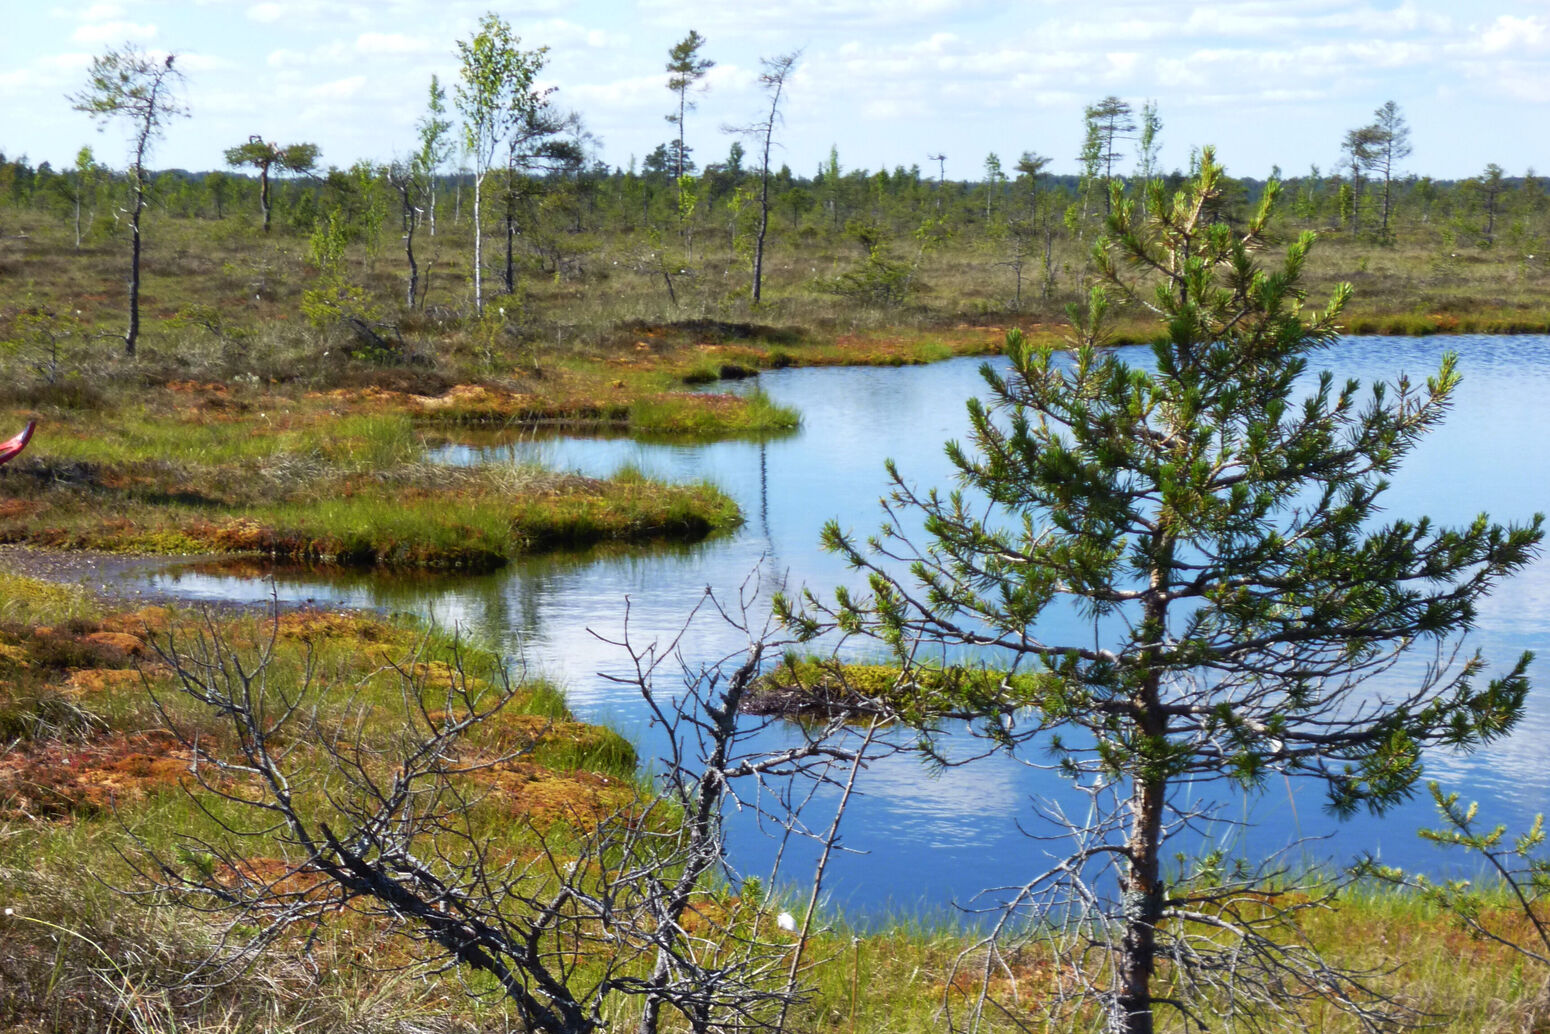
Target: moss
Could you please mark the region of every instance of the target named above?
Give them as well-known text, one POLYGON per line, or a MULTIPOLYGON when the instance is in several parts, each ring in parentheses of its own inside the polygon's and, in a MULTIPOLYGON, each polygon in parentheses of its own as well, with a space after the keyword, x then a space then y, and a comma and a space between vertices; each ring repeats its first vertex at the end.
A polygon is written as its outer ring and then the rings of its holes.
POLYGON ((982 714, 1013 701, 1031 699, 1039 684, 1038 677, 975 667, 915 667, 907 672, 896 664, 841 663, 832 659, 791 656, 759 679, 743 706, 749 713, 793 716, 880 712, 907 716, 912 720, 928 720, 937 715, 965 711, 982 714))

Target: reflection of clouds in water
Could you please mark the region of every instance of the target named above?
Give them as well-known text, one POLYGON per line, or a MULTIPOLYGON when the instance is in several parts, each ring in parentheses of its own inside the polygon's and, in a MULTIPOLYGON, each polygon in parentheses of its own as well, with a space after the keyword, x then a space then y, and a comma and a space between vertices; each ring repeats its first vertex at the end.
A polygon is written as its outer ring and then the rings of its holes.
MULTIPOLYGON (((1502 584, 1493 595, 1482 601, 1478 608, 1480 625, 1504 636, 1533 636, 1540 645, 1544 645, 1546 635, 1550 633, 1550 562, 1540 560, 1502 584)), ((1522 648, 1532 647, 1535 643, 1525 643, 1522 648)))
POLYGON ((867 824, 872 832, 895 844, 912 844, 931 849, 969 849, 985 847, 999 838, 1000 830, 993 831, 985 820, 992 815, 1009 826, 1025 803, 1026 789, 1018 786, 1020 767, 1002 757, 984 759, 966 767, 929 771, 919 757, 907 753, 875 761, 866 771, 859 788, 871 800, 867 824))
POLYGON ((1550 799, 1550 715, 1545 715, 1545 704, 1541 702, 1539 707, 1529 712, 1510 736, 1471 753, 1435 751, 1425 761, 1426 776, 1443 784, 1445 789, 1458 791, 1462 796, 1485 798, 1517 811, 1543 810, 1550 799))
MULTIPOLYGON (((760 387, 804 412, 803 432, 759 446, 734 442, 694 448, 570 440, 536 447, 548 461, 606 474, 626 461, 671 477, 709 477, 735 496, 746 514, 769 516, 694 547, 521 561, 489 578, 411 582, 373 577, 280 579, 280 597, 433 614, 444 624, 463 624, 527 660, 529 671, 556 679, 584 717, 612 721, 653 755, 635 691, 599 680, 594 673, 621 671, 624 655, 586 630, 618 638, 628 593, 636 642, 674 634, 707 584, 734 589, 762 554, 777 557, 770 565, 826 598, 834 585, 857 585, 857 575, 817 547, 819 526, 831 515, 862 536, 877 528, 884 456, 896 457, 907 480, 924 488, 952 481, 941 442, 965 433, 962 398, 983 391, 975 359, 904 370, 787 370, 760 376, 760 387)), ((1519 520, 1545 506, 1543 485, 1550 481, 1550 452, 1503 446, 1542 438, 1550 358, 1550 338, 1448 338, 1342 342, 1313 363, 1366 380, 1433 371, 1444 348, 1461 352, 1465 377, 1448 420, 1407 458, 1384 501, 1387 520, 1430 512, 1443 525, 1463 524, 1484 508, 1498 521, 1519 520)), ((911 755, 879 760, 862 779, 846 825, 846 844, 871 854, 837 859, 834 884, 851 886, 853 904, 959 900, 1022 869, 1043 849, 1016 830, 1019 819, 1033 827, 1029 796, 1060 792, 1063 780, 996 758, 934 775, 911 755)), ((1513 736, 1467 756, 1434 751, 1425 758, 1426 772, 1467 797, 1480 797, 1488 820, 1515 823, 1550 800, 1550 692, 1538 690, 1529 697, 1527 715, 1513 736)), ((1317 784, 1294 779, 1295 805, 1279 780, 1249 805, 1257 827, 1245 836, 1244 850, 1252 855, 1312 831, 1335 831, 1327 853, 1341 859, 1381 845, 1387 859, 1403 865, 1432 857, 1412 831, 1434 820, 1424 791, 1381 823, 1362 815, 1344 824, 1329 819, 1317 784)), ((1524 649, 1543 648, 1550 637, 1550 563, 1539 563, 1505 584, 1479 607, 1478 643, 1497 675, 1524 649)), ((190 575, 156 577, 170 591, 205 599, 268 600, 269 581, 190 575)), ((696 628, 688 647, 695 658, 717 657, 742 646, 742 637, 711 620, 696 628)), ((1427 656, 1422 648, 1366 690, 1391 699, 1413 684, 1427 656)), ((1093 635, 1090 625, 1062 618, 1040 628, 1050 636, 1093 635)), ((523 447, 446 458, 506 462, 525 457, 523 447)), ((740 832, 733 858, 766 848, 754 834, 740 832)), ((1550 686, 1543 657, 1530 674, 1537 686, 1550 686)), ((1244 804, 1227 794, 1229 818, 1243 815, 1244 804)))

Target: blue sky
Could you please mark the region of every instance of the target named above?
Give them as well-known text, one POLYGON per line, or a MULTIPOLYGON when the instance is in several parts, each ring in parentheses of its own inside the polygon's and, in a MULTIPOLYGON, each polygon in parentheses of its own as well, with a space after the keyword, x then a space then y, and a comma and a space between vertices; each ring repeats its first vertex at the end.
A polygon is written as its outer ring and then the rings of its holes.
POLYGON ((456 79, 456 45, 492 6, 530 46, 550 47, 545 78, 601 141, 600 158, 621 167, 669 138, 666 51, 693 27, 709 40, 703 53, 717 62, 686 128, 697 161, 721 159, 731 143, 722 126, 752 122, 760 110, 759 58, 802 48, 776 160, 810 174, 835 144, 843 168, 936 167, 926 155, 944 153, 950 178, 979 178, 989 151, 1010 167, 1024 149, 1051 156, 1053 172, 1075 171, 1083 107, 1111 93, 1136 104, 1155 98, 1162 118, 1162 167, 1183 167, 1195 145, 1214 144, 1231 173, 1264 177, 1277 164, 1290 174, 1335 162, 1344 131, 1366 123, 1386 99, 1398 102, 1412 127, 1414 152, 1404 169, 1447 179, 1471 175, 1493 160, 1513 174, 1550 165, 1550 0, 1220 0, 1214 3, 1008 0, 537 0, 504 4, 458 0, 0 0, 0 151, 66 165, 86 143, 108 164, 125 164, 124 134, 112 128, 101 134, 64 97, 82 86, 89 57, 123 41, 181 56, 191 117, 171 126, 152 157, 157 167, 219 168, 222 150, 256 133, 280 142, 316 141, 327 165, 386 159, 409 152, 431 74, 456 79))

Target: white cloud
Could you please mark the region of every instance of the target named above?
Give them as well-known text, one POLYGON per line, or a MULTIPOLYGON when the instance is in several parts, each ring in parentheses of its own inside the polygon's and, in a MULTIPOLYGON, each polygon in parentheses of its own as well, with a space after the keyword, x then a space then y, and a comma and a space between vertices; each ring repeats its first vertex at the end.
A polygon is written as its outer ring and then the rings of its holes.
POLYGON ((340 100, 349 99, 359 95, 367 80, 366 75, 355 75, 329 82, 318 84, 305 90, 306 95, 316 100, 340 100))
POLYGON ((140 24, 124 21, 108 21, 84 24, 75 30, 71 38, 74 42, 92 45, 130 41, 142 41, 154 38, 158 32, 156 24, 140 24))
POLYGON ((360 35, 357 39, 355 45, 357 51, 367 54, 402 54, 440 51, 446 48, 438 44, 427 40, 423 37, 400 33, 367 32, 360 35))
MULTIPOLYGON (((178 52, 176 60, 178 68, 187 73, 221 72, 237 70, 241 67, 227 57, 195 52, 178 52)), ((205 93, 201 90, 201 107, 205 93)))
POLYGON ((1550 103, 1550 78, 1541 62, 1493 61, 1486 63, 1474 63, 1462 67, 1462 74, 1489 95, 1536 104, 1550 103))
POLYGON ((0 89, 7 92, 29 90, 35 86, 35 79, 33 73, 27 69, 18 69, 7 72, 0 72, 0 89))
POLYGON ((1107 78, 1119 78, 1128 77, 1133 74, 1139 65, 1141 56, 1134 52, 1111 52, 1104 55, 1106 66, 1104 73, 1107 78))
MULTIPOLYGON (((754 72, 731 63, 719 63, 707 71, 702 86, 707 90, 716 92, 741 90, 753 85, 757 78, 754 72)), ((666 83, 664 78, 662 89, 666 90, 666 83)))
POLYGON ((569 98, 585 106, 633 109, 664 107, 667 96, 664 75, 634 76, 603 83, 581 84, 565 89, 569 98))
POLYGON ((80 20, 87 22, 98 22, 121 18, 124 13, 124 9, 120 4, 112 3, 97 3, 86 8, 79 15, 80 20))
MULTIPOLYGON (((525 0, 500 10, 527 46, 550 46, 545 77, 609 144, 605 159, 621 165, 673 132, 661 117, 673 106, 663 69, 668 47, 694 26, 708 37, 706 55, 716 61, 689 127, 697 157, 721 152, 717 126, 746 123, 756 114, 758 58, 806 47, 788 99, 784 160, 805 167, 837 140, 851 165, 909 164, 931 149, 956 155, 1037 145, 1068 163, 1077 149, 1082 107, 1111 92, 1131 101, 1157 97, 1166 123, 1163 163, 1182 164, 1189 144, 1231 133, 1264 166, 1330 150, 1328 124, 1353 125, 1390 96, 1436 126, 1456 107, 1480 144, 1489 142, 1488 105, 1510 104, 1537 118, 1550 83, 1550 0, 1478 0, 1467 9, 1455 0, 1201 0, 1186 5, 1130 0, 790 0, 781 5, 673 0, 525 0)), ((220 143, 256 129, 315 138, 342 164, 407 145, 432 72, 450 87, 456 76, 455 40, 470 37, 490 0, 63 0, 30 4, 0 2, 7 13, 37 12, 14 33, 23 56, 0 67, 0 100, 13 115, 5 127, 8 149, 72 154, 80 128, 61 98, 82 85, 89 54, 138 34, 142 45, 180 49, 200 123, 220 143), (77 52, 46 65, 43 54, 77 52)), ((192 168, 209 159, 214 142, 168 140, 166 159, 192 168)), ((1417 136, 1416 169, 1443 175, 1452 153, 1417 136)), ((1533 159, 1531 135, 1504 139, 1495 160, 1520 166, 1533 159)))
POLYGON ((284 19, 288 14, 285 4, 273 2, 262 2, 249 7, 246 12, 246 16, 251 20, 262 23, 274 23, 284 19))
POLYGON ((528 30, 525 42, 549 46, 556 50, 578 47, 594 49, 623 48, 628 46, 630 37, 621 33, 594 28, 561 18, 552 18, 537 23, 528 30))
POLYGON ((1530 50, 1542 48, 1550 39, 1550 20, 1540 16, 1518 17, 1504 15, 1499 17, 1482 31, 1474 42, 1474 48, 1485 54, 1498 54, 1515 50, 1530 50))
POLYGON ((941 21, 997 8, 995 0, 787 0, 779 5, 771 3, 745 4, 730 3, 718 4, 687 3, 682 0, 641 0, 640 9, 653 15, 658 24, 678 26, 693 24, 699 28, 721 32, 776 28, 789 32, 806 31, 831 31, 837 26, 865 26, 888 29, 923 20, 941 21))

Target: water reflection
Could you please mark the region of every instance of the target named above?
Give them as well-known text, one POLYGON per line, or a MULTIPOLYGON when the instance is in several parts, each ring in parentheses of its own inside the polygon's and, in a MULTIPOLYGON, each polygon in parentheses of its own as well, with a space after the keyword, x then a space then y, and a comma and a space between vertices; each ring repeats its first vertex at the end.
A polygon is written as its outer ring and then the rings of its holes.
MULTIPOLYGON (((822 595, 857 579, 817 545, 821 526, 831 517, 864 535, 879 524, 878 498, 887 490, 882 462, 893 457, 909 481, 926 486, 952 483, 941 444, 967 433, 962 400, 984 388, 975 359, 915 368, 784 370, 762 376, 759 385, 777 402, 798 407, 805 417, 801 433, 777 440, 692 446, 644 444, 624 439, 528 439, 443 449, 442 462, 536 462, 603 476, 627 464, 659 478, 713 480, 736 498, 750 520, 739 531, 692 546, 592 551, 518 563, 493 575, 454 578, 322 577, 303 571, 277 571, 271 581, 207 570, 172 571, 155 577, 157 586, 196 598, 314 600, 424 614, 476 630, 536 671, 559 680, 582 715, 612 722, 652 752, 635 699, 596 673, 618 671, 624 658, 587 630, 618 638, 628 603, 635 638, 672 635, 708 586, 730 593, 758 564, 822 595)), ((1550 431, 1542 401, 1550 392, 1550 337, 1353 340, 1335 347, 1318 363, 1365 382, 1407 371, 1417 380, 1434 371, 1444 349, 1459 351, 1464 380, 1446 425, 1420 445, 1396 479, 1387 503, 1390 516, 1429 514, 1443 523, 1461 523, 1485 509, 1499 520, 1522 519, 1546 507, 1550 452, 1524 446, 1550 431)), ((868 854, 843 856, 831 871, 834 899, 859 909, 965 901, 983 887, 1007 882, 1043 852, 1016 829, 1031 820, 1030 795, 1062 792, 1060 781, 1003 757, 934 775, 906 755, 879 761, 865 776, 848 820, 846 844, 868 854)), ((1316 850, 1339 859, 1370 849, 1399 864, 1434 866, 1438 856, 1412 832, 1433 819, 1425 794, 1384 821, 1333 822, 1312 785, 1273 785, 1257 803, 1230 802, 1231 817, 1254 822, 1242 843, 1253 853, 1268 852, 1304 835, 1334 834, 1316 850)), ((1550 732, 1550 705, 1540 693, 1514 736, 1474 755, 1433 754, 1427 770, 1466 795, 1491 798, 1492 819, 1523 825, 1550 797, 1550 773, 1542 746, 1550 732)), ((1499 669, 1522 650, 1543 645, 1550 622, 1550 572, 1542 563, 1518 578, 1482 607, 1474 640, 1499 669)), ((760 872, 775 848, 756 828, 733 820, 734 859, 749 872, 760 872)), ((741 646, 741 634, 707 625, 694 642, 700 657, 720 656, 741 646)), ((1059 634, 1093 637, 1092 627, 1071 625, 1059 634)))

